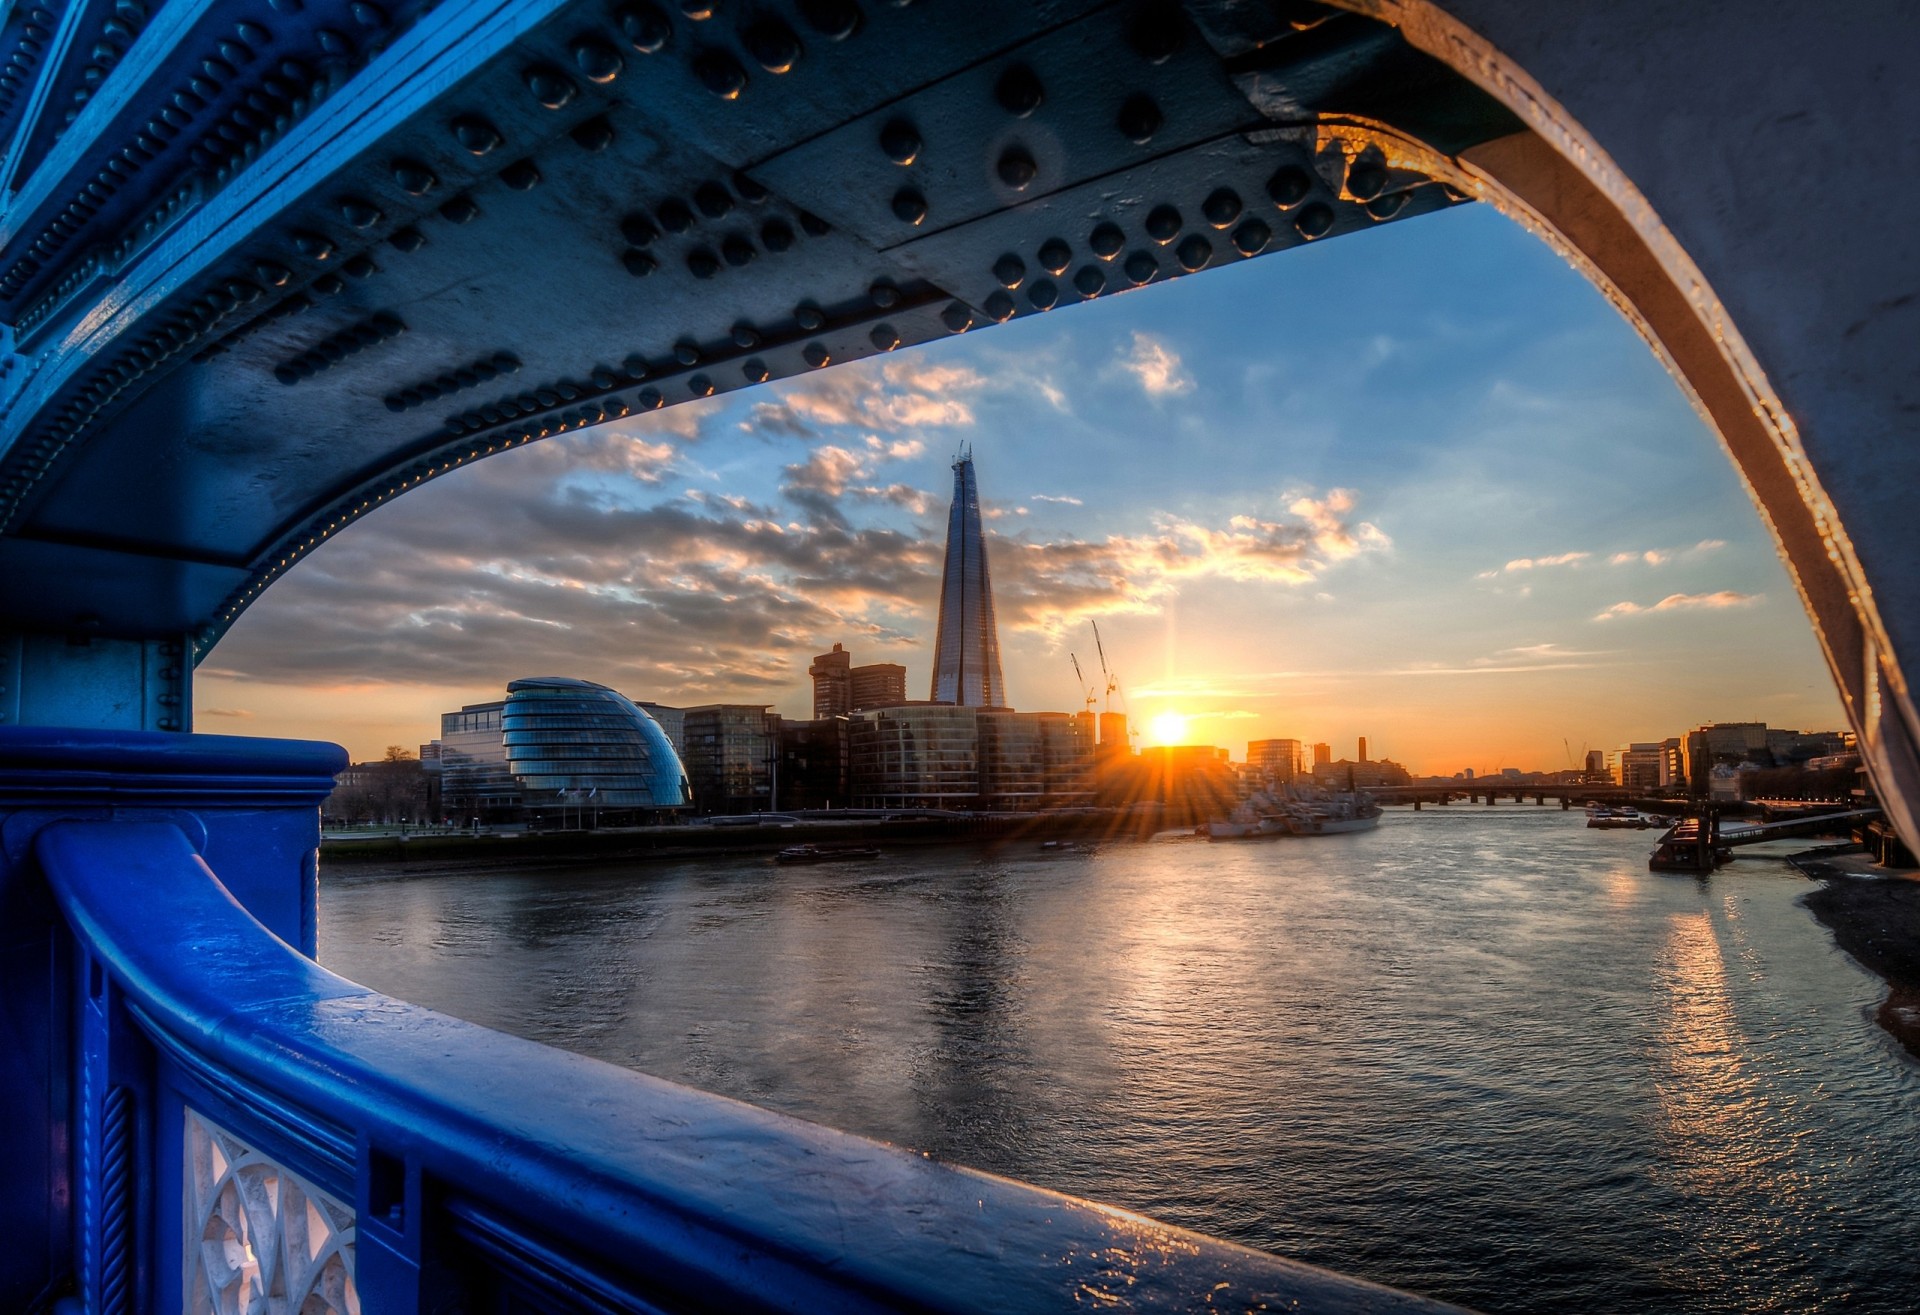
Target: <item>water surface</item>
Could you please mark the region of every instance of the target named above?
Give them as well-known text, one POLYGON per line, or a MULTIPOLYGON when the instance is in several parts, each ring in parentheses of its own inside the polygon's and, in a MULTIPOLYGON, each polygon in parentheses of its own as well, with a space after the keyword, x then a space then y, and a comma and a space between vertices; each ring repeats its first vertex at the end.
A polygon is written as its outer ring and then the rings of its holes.
POLYGON ((1035 847, 898 849, 867 865, 779 869, 763 858, 394 878, 339 868, 322 881, 321 959, 338 972, 414 1002, 630 1067, 1369 1278, 1494 1311, 1911 1311, 1920 1305, 1920 1068, 1871 1022, 1884 988, 1843 955, 1797 901, 1808 885, 1776 858, 1746 858, 1706 881, 1645 872, 1651 833, 1587 831, 1578 812, 1460 806, 1389 814, 1376 833, 1244 844, 1114 844, 1091 856, 1045 857, 1035 847))

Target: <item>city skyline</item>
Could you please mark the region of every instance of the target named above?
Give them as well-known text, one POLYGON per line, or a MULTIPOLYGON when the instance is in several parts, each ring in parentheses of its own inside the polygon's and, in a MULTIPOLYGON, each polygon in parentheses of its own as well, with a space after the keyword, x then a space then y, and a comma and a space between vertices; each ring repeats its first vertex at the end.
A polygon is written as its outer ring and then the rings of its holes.
POLYGON ((1566 752, 1661 737, 1703 722, 1752 718, 1813 729, 1843 721, 1795 592, 1729 463, 1644 345, 1580 276, 1496 214, 1477 207, 1006 327, 521 449, 423 487, 324 546, 242 618, 197 680, 200 730, 340 739, 359 757, 421 739, 440 709, 480 698, 518 675, 570 674, 664 703, 757 702, 798 713, 808 706, 807 658, 839 640, 908 669, 909 688, 930 680, 947 454, 968 441, 994 473, 981 510, 998 589, 1007 703, 1022 710, 1083 707, 1067 655, 1092 656, 1088 621, 1098 618, 1135 726, 1183 715, 1190 740, 1233 748, 1273 735, 1349 743, 1358 733, 1420 774, 1565 765, 1566 752))

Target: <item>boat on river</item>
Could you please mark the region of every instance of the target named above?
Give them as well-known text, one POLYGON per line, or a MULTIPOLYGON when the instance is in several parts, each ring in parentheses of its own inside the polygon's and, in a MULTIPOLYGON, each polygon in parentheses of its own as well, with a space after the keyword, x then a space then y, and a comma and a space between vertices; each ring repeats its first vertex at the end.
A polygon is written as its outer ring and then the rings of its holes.
POLYGON ((1287 786, 1283 799, 1264 792, 1256 794, 1226 819, 1209 822, 1203 827, 1208 838, 1215 841, 1253 840, 1352 833, 1377 828, 1383 810, 1370 795, 1356 790, 1301 792, 1287 786))
POLYGON ((782 864, 816 864, 864 860, 878 858, 881 850, 873 846, 829 846, 808 843, 783 848, 775 856, 775 862, 782 864))

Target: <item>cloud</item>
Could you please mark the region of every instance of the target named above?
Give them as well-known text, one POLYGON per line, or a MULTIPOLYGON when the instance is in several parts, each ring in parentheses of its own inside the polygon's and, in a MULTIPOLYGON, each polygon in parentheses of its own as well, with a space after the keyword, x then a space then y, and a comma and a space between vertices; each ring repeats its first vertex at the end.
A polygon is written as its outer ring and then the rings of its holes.
POLYGON ((1765 595, 1747 594, 1729 590, 1721 590, 1712 593, 1690 594, 1671 594, 1651 605, 1643 605, 1628 601, 1619 602, 1605 609, 1592 618, 1598 622, 1636 614, 1690 610, 1718 610, 1748 606, 1760 601, 1765 595))
POLYGON ((1131 350, 1122 350, 1116 363, 1121 370, 1133 376, 1148 395, 1155 398, 1184 395, 1194 390, 1194 380, 1185 370, 1181 357, 1161 339, 1142 331, 1134 331, 1131 350))
MULTIPOLYGON (((824 430, 852 428, 870 432, 870 437, 926 428, 959 428, 974 425, 975 414, 965 396, 985 389, 988 380, 973 369, 952 365, 930 365, 910 357, 869 360, 767 386, 775 399, 754 404, 740 428, 767 436, 815 438, 824 430)), ((914 455, 920 450, 916 440, 912 449, 894 455, 914 455)))
POLYGON ((1080 506, 1084 505, 1082 499, 1069 495, 1055 495, 1037 494, 1031 496, 1030 500, 1036 502, 1080 506))
POLYGON ((1717 539, 1707 539, 1685 548, 1662 548, 1616 552, 1608 558, 1609 564, 1617 566, 1638 563, 1656 566, 1664 565, 1681 556, 1696 556, 1718 551, 1726 546, 1726 541, 1717 539))
MULTIPOLYGON (((1514 559, 1507 562, 1503 569, 1505 573, 1510 573, 1563 566, 1576 565, 1590 558, 1593 554, 1583 551, 1561 553, 1557 555, 1514 559)), ((1481 578, 1488 578, 1493 572, 1482 573, 1481 578)))

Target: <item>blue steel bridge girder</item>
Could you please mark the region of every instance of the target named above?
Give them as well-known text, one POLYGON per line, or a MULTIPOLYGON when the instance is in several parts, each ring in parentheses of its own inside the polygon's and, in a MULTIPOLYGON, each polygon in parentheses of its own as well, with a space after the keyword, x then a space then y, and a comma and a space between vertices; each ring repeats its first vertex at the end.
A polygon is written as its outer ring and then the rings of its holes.
MULTIPOLYGON (((192 633, 200 654, 277 574, 363 513, 448 470, 537 438, 926 341, 1453 204, 1459 198, 1428 178, 1350 162, 1317 140, 1310 113, 1278 127, 1249 102, 1216 52, 1177 7, 1085 4, 885 7, 818 2, 701 22, 650 4, 443 2, 372 36, 319 0, 290 17, 261 4, 174 1, 166 56, 128 62, 23 183, 0 229, 0 304, 15 325, 0 451, 0 610, 17 629, 133 638, 192 633)), ((1335 101, 1369 76, 1425 60, 1353 19, 1354 31, 1302 36, 1303 102, 1335 101)), ((1454 78, 1486 137, 1512 128, 1504 111, 1454 78)))

